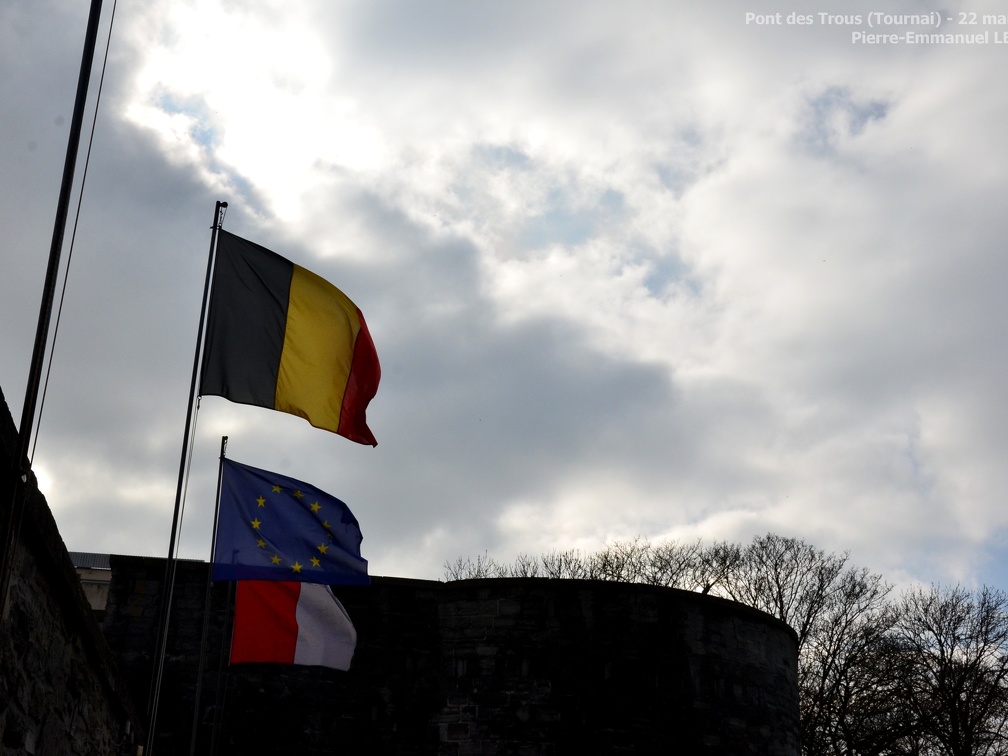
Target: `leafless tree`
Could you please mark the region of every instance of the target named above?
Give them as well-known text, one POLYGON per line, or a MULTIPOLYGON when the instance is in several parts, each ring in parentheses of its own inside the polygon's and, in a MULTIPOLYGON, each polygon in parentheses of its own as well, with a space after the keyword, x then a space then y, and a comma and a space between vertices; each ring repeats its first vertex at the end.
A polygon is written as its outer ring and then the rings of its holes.
POLYGON ((726 542, 715 542, 708 546, 701 546, 693 555, 693 559, 684 565, 685 577, 679 587, 707 594, 727 596, 730 579, 740 571, 743 558, 743 550, 739 545, 726 542))
POLYGON ((647 584, 679 588, 686 588, 702 547, 699 538, 697 540, 685 543, 674 540, 665 541, 650 545, 646 560, 642 566, 640 581, 647 584))
POLYGON ((541 562, 545 577, 571 579, 586 579, 589 575, 589 569, 585 555, 575 549, 565 551, 554 551, 542 556, 541 562))
POLYGON ((918 729, 932 737, 937 746, 936 752, 950 756, 993 756, 1008 753, 1008 598, 1003 592, 985 587, 973 592, 961 587, 932 586, 907 590, 901 602, 896 635, 910 662, 906 696, 918 729))
POLYGON ((460 557, 453 563, 444 564, 446 580, 454 580, 507 577, 509 569, 506 565, 502 565, 485 553, 477 556, 475 561, 467 557, 460 557))
POLYGON ((597 579, 635 583, 640 582, 651 556, 651 545, 647 539, 638 538, 631 541, 620 541, 614 542, 592 556, 593 570, 597 579))
POLYGON ((796 631, 801 649, 838 588, 838 580, 846 564, 848 554, 829 554, 797 539, 768 534, 757 538, 744 550, 738 569, 726 580, 725 589, 732 599, 767 612, 788 624, 796 631))
POLYGON ((897 689, 903 679, 898 666, 904 656, 893 653, 890 632, 896 621, 896 612, 886 601, 891 588, 879 576, 862 569, 845 568, 837 577, 818 616, 813 621, 799 658, 799 677, 803 750, 807 754, 886 754, 908 731, 909 719, 897 689))

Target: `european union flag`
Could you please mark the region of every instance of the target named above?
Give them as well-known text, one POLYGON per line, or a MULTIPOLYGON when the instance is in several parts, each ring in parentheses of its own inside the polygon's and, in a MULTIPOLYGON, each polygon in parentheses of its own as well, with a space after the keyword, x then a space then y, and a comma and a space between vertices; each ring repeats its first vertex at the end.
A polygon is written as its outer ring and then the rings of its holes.
POLYGON ((281 580, 331 584, 368 584, 367 561, 361 558, 360 547, 362 536, 358 522, 345 503, 309 484, 275 473, 244 465, 225 459, 223 463, 222 482, 212 575, 214 580, 281 580))

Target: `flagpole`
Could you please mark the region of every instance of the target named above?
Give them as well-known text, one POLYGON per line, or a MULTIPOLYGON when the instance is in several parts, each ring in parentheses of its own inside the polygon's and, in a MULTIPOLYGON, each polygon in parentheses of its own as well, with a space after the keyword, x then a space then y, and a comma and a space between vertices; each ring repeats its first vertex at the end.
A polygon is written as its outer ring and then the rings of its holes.
POLYGON ((222 436, 219 462, 218 477, 212 535, 210 562, 211 564, 211 576, 212 574, 212 566, 215 560, 216 552, 217 529, 219 516, 222 484, 223 464, 226 457, 226 448, 228 440, 228 436, 222 436))
POLYGON ((18 532, 27 494, 27 484, 30 465, 27 456, 37 403, 66 225, 87 96, 101 12, 102 0, 92 0, 88 20, 68 143, 41 304, 18 438, 18 447, 13 460, 12 468, 14 485, 10 506, 0 517, 0 614, 5 615, 13 558, 14 542, 18 532))
POLYGON ((229 629, 232 625, 231 618, 234 600, 236 581, 227 581, 228 589, 224 610, 223 629, 221 640, 217 678, 218 682, 214 708, 214 719, 209 756, 216 756, 220 728, 226 707, 227 693, 230 678, 230 674, 225 668, 225 647, 230 647, 229 629))
POLYGON ((194 756, 196 752, 197 737, 200 707, 210 613, 213 567, 216 544, 216 534, 219 509, 222 475, 228 437, 222 435, 214 513, 214 520, 212 534, 211 555, 206 586, 203 623, 194 705, 190 750, 190 756, 194 756))
POLYGON ((223 219, 223 211, 228 207, 227 202, 216 201, 215 209, 195 351, 180 462, 170 539, 164 579, 158 627, 158 636, 154 654, 151 685, 148 706, 148 729, 146 745, 144 752, 145 756, 152 756, 161 683, 167 640, 167 633, 174 582, 176 544, 181 510, 193 416, 200 365, 200 358, 218 231, 223 219))

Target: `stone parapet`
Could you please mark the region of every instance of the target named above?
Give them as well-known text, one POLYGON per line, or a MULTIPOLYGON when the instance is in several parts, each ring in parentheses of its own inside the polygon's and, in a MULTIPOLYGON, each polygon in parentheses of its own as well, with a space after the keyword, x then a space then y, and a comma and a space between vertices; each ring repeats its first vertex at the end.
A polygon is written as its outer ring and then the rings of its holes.
MULTIPOLYGON (((33 475, 28 476, 23 517, 12 550, 12 565, 8 604, 0 622, 0 756, 31 754, 73 755, 133 753, 141 722, 89 604, 46 501, 33 475)), ((17 430, 1 392, 0 397, 0 507, 9 508, 14 494, 15 480, 13 458, 17 445, 17 430)))
MULTIPOLYGON (((333 588, 358 629, 358 646, 350 671, 278 665, 222 666, 228 649, 228 584, 213 585, 199 707, 194 698, 203 624, 198 602, 205 596, 208 565, 196 562, 179 564, 156 752, 175 753, 188 746, 195 720, 200 752, 208 752, 216 737, 218 752, 328 754, 337 749, 361 753, 458 756, 506 754, 669 753, 798 756, 797 638, 790 628, 768 615, 730 601, 674 589, 608 582, 537 579, 496 579, 448 582, 375 577, 371 586, 333 588)), ((164 562, 155 558, 114 557, 105 633, 142 697, 149 682, 150 657, 164 562)))

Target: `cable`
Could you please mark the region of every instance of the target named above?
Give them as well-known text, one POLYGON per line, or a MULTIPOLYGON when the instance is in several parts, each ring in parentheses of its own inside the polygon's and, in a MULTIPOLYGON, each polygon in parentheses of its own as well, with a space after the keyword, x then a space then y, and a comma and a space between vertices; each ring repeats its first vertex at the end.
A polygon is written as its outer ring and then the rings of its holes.
POLYGON ((94 136, 112 36, 117 0, 113 0, 105 51, 96 98, 94 113, 82 175, 78 199, 67 257, 66 267, 55 322, 53 328, 52 343, 40 398, 34 437, 29 458, 29 465, 33 462, 39 434, 47 390, 52 366, 69 276, 77 228, 79 221, 94 136))

